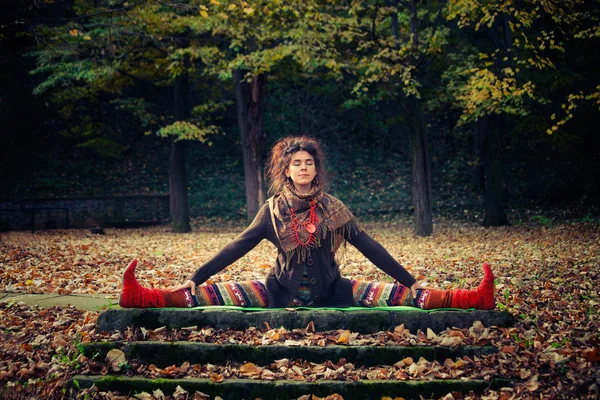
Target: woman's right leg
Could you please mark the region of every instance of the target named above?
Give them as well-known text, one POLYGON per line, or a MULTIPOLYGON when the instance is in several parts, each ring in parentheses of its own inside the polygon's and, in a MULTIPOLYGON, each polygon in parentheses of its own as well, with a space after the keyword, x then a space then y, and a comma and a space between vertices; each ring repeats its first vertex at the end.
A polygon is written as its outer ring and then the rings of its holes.
POLYGON ((124 308, 162 308, 167 307, 182 308, 211 305, 226 305, 248 307, 268 307, 266 289, 263 282, 259 281, 227 282, 196 287, 196 295, 192 295, 189 289, 172 292, 165 290, 142 287, 135 278, 135 271, 137 264, 137 260, 133 260, 123 274, 123 287, 119 302, 120 306, 124 308))
POLYGON ((201 286, 196 286, 196 295, 192 296, 194 302, 193 306, 218 305, 249 307, 267 307, 268 303, 265 284, 261 281, 253 280, 252 281, 230 282, 219 283, 201 286))

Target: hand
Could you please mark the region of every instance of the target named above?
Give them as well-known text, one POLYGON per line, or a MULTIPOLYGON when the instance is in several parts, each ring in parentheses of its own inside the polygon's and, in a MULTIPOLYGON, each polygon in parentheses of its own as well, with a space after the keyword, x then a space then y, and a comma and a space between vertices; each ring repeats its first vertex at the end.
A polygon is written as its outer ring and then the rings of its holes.
POLYGON ((195 295, 196 284, 191 280, 188 280, 181 285, 169 289, 168 288, 169 292, 174 292, 179 291, 185 289, 190 289, 192 295, 195 295))
POLYGON ((426 287, 422 286, 419 282, 415 282, 410 288, 413 298, 416 298, 418 289, 427 289, 426 287))

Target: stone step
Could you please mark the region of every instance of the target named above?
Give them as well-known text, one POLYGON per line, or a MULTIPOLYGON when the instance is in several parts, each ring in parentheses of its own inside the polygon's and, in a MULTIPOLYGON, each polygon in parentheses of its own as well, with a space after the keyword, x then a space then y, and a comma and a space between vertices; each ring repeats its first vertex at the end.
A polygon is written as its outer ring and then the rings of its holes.
POLYGON ((421 310, 409 311, 404 310, 400 311, 365 310, 343 311, 320 309, 277 309, 261 311, 244 311, 217 308, 200 310, 192 309, 110 309, 100 314, 97 323, 97 331, 123 331, 130 327, 141 327, 152 329, 164 326, 168 328, 181 328, 191 326, 203 327, 208 326, 218 329, 243 330, 253 326, 263 328, 266 321, 272 328, 284 326, 287 330, 305 328, 311 320, 318 331, 345 329, 360 333, 370 333, 387 330, 402 324, 412 332, 429 328, 436 333, 451 327, 470 328, 477 319, 485 326, 511 327, 515 324, 515 317, 508 312, 500 311, 467 310, 426 312, 421 310))
POLYGON ((193 342, 175 342, 141 341, 127 342, 119 341, 117 342, 101 342, 84 344, 84 353, 87 357, 103 360, 111 349, 121 349, 128 360, 137 359, 148 364, 154 364, 161 368, 173 365, 179 365, 184 361, 194 364, 221 364, 229 361, 242 363, 247 362, 265 366, 277 360, 286 358, 292 360, 300 359, 316 363, 322 363, 329 360, 335 363, 342 358, 356 366, 391 365, 409 356, 416 361, 422 357, 429 361, 437 360, 442 363, 448 358, 453 359, 465 356, 472 357, 496 353, 498 349, 494 346, 464 346, 455 348, 439 346, 353 346, 331 345, 325 347, 315 346, 296 346, 274 345, 257 346, 230 344, 223 345, 193 342))
POLYGON ((516 382, 508 379, 474 380, 440 380, 414 381, 380 380, 340 381, 322 380, 310 382, 286 380, 272 381, 245 379, 227 379, 218 384, 208 379, 152 379, 136 377, 110 376, 93 376, 77 375, 70 380, 70 385, 79 388, 88 388, 95 384, 101 391, 117 391, 124 395, 132 396, 142 392, 152 393, 155 389, 161 389, 166 396, 171 395, 179 385, 192 395, 198 390, 212 397, 219 396, 226 400, 235 399, 296 399, 302 395, 311 394, 322 397, 335 393, 339 394, 346 400, 364 400, 368 399, 379 400, 384 396, 411 399, 440 397, 452 392, 461 392, 466 394, 470 391, 480 394, 489 387, 494 390, 512 385, 516 382))

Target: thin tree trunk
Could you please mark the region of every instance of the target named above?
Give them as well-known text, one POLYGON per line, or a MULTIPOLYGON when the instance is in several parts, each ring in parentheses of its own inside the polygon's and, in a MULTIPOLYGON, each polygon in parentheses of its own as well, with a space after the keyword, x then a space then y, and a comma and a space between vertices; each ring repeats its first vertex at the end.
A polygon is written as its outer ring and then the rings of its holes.
POLYGON ((240 131, 243 157, 246 194, 247 216, 249 221, 253 219, 266 199, 263 179, 262 166, 266 137, 263 127, 263 111, 265 95, 266 81, 266 75, 254 75, 250 83, 244 82, 244 75, 242 71, 236 69, 233 73, 238 116, 238 123, 240 131))
MULTIPOLYGON (((190 232, 191 228, 189 220, 189 207, 187 181, 187 176, 185 162, 185 142, 172 139, 169 160, 169 168, 170 208, 172 227, 172 231, 178 233, 183 233, 190 232)), ((189 101, 188 97, 189 85, 187 74, 184 73, 176 78, 174 93, 174 113, 176 120, 184 120, 188 118, 189 114, 189 101)))
MULTIPOLYGON (((506 127, 501 123, 506 119, 502 119, 492 116, 484 116, 480 119, 484 119, 482 132, 483 138, 483 161, 485 173, 485 218, 483 224, 485 226, 501 226, 509 224, 504 208, 503 199, 503 190, 502 169, 500 155, 500 147, 501 135, 506 131, 506 127)), ((504 46, 506 53, 506 62, 508 66, 512 66, 512 59, 510 51, 512 47, 512 34, 509 24, 509 16, 505 14, 500 18, 496 19, 494 27, 493 34, 504 46)), ((500 74, 503 61, 499 58, 495 61, 494 68, 496 74, 500 74)))
POLYGON ((502 181, 501 166, 498 148, 498 141, 497 132, 500 127, 490 127, 488 115, 481 118, 487 120, 482 123, 485 128, 482 132, 483 136, 483 161, 485 172, 485 218, 483 224, 485 226, 501 226, 509 224, 504 210, 502 198, 502 181))
MULTIPOLYGON (((406 100, 406 106, 408 113, 407 120, 409 121, 412 152, 412 184, 414 211, 414 234, 417 236, 428 236, 433 233, 432 216, 431 179, 430 159, 426 129, 424 119, 423 108, 421 100, 412 94, 406 100)), ((410 13, 411 17, 410 21, 412 53, 412 59, 415 64, 419 57, 419 20, 417 10, 416 0, 411 0, 410 5, 410 13)))
POLYGON ((472 173, 473 185, 478 193, 485 193, 485 170, 483 160, 483 141, 487 127, 487 115, 475 121, 473 128, 473 148, 472 173))
POLYGON ((185 163, 185 143, 181 141, 176 141, 172 138, 169 160, 169 175, 170 197, 170 208, 172 227, 172 232, 181 233, 186 233, 191 231, 189 219, 189 206, 187 184, 187 177, 185 163))
POLYGON ((412 150, 412 181, 413 202, 415 214, 414 217, 414 234, 417 236, 428 236, 433 233, 432 218, 431 179, 430 159, 427 136, 424 122, 424 118, 421 101, 412 95, 408 100, 410 113, 409 118, 410 124, 410 139, 412 150))

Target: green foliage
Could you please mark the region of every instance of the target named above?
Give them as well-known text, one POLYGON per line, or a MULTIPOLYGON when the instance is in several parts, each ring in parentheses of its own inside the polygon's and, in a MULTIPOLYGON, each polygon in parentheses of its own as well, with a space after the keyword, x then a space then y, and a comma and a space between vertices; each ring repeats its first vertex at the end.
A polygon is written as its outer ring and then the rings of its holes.
POLYGON ((156 123, 155 118, 157 118, 156 105, 143 98, 138 98, 128 97, 126 98, 115 98, 110 102, 118 109, 126 111, 135 117, 140 123, 142 128, 148 128, 156 123))
POLYGON ((176 140, 196 140, 203 143, 206 142, 210 144, 206 137, 219 132, 219 126, 210 125, 205 127, 200 127, 189 122, 185 121, 177 121, 156 131, 158 136, 163 137, 175 136, 176 140))
MULTIPOLYGON (((223 101, 221 93, 203 87, 214 85, 210 74, 198 73, 206 69, 206 64, 214 62, 220 54, 212 41, 200 36, 189 35, 190 14, 183 3, 181 9, 152 2, 144 2, 130 5, 112 1, 81 1, 73 7, 78 17, 61 26, 41 26, 38 34, 45 39, 44 44, 29 55, 36 57, 39 66, 32 72, 44 79, 35 90, 36 94, 52 92, 52 101, 62 105, 62 115, 70 121, 64 133, 81 138, 80 148, 88 148, 103 156, 117 157, 123 153, 124 146, 119 145, 115 132, 121 131, 121 125, 116 129, 110 124, 120 124, 118 116, 125 114, 133 115, 139 124, 123 131, 156 132, 159 137, 175 136, 180 140, 198 140, 205 143, 208 136, 221 132, 216 122, 229 103, 223 101), (195 105, 194 117, 180 122, 173 116, 171 102, 165 96, 177 77, 184 74, 194 74, 189 82, 194 89, 204 91, 203 103, 195 105), (99 107, 110 117, 97 124, 91 121, 90 116, 96 114, 99 107)), ((207 27, 196 16, 193 28, 204 35, 207 27)))
MULTIPOLYGON (((289 2, 270 0, 257 0, 242 2, 197 0, 131 3, 83 0, 74 4, 75 17, 62 25, 35 27, 41 46, 29 54, 38 61, 33 76, 41 81, 34 91, 59 108, 61 118, 54 122, 66 138, 103 157, 124 157, 125 150, 137 147, 144 131, 156 136, 215 143, 235 152, 238 133, 231 126, 235 116, 229 82, 234 68, 244 69, 247 79, 258 73, 269 73, 265 128, 270 142, 287 134, 308 133, 322 138, 330 150, 332 172, 335 176, 333 189, 357 204, 361 210, 394 208, 409 211, 409 199, 407 127, 411 116, 401 107, 408 96, 420 97, 428 108, 427 128, 430 134, 436 207, 461 211, 480 201, 470 193, 471 142, 468 123, 495 113, 507 121, 507 134, 500 150, 513 167, 505 172, 512 198, 556 199, 556 187, 570 196, 594 196, 596 177, 594 159, 595 140, 589 121, 597 118, 600 88, 597 75, 598 1, 524 1, 482 2, 474 0, 455 0, 416 4, 414 11, 404 2, 359 1, 289 2), (192 88, 191 116, 179 122, 173 115, 171 89, 176 78, 186 73, 192 88), (389 158, 393 159, 378 172, 368 165, 389 158), (506 42, 504 27, 508 26, 513 40, 506 42), (411 21, 416 21, 420 29, 413 35, 411 21), (587 154, 579 168, 579 154, 587 154), (402 179, 385 177, 396 172, 402 179), (561 132, 550 137, 538 133, 561 132)), ((228 194, 227 211, 240 212, 240 165, 224 167, 212 178, 216 189, 225 179, 228 194)), ((165 184, 147 180, 137 186, 129 180, 126 187, 137 187, 138 192, 165 191, 165 184)), ((35 182, 49 183, 62 192, 69 182, 36 172, 35 182)), ((219 200, 197 194, 197 211, 205 200, 210 202, 210 213, 217 213, 219 200)), ((206 159, 215 161, 204 148, 198 151, 206 159)), ((83 180, 72 189, 83 191, 83 180)), ((148 167, 153 178, 157 170, 148 167)))
POLYGON ((545 216, 541 215, 536 215, 531 218, 531 221, 538 223, 548 228, 552 227, 553 223, 552 220, 545 216))
POLYGON ((126 149, 126 147, 106 137, 97 137, 86 141, 77 145, 77 147, 82 148, 86 148, 90 149, 101 156, 107 158, 121 158, 126 149))
MULTIPOLYGON (((444 76, 450 96, 462 112, 458 123, 462 124, 476 120, 483 115, 500 114, 526 115, 528 111, 524 100, 528 98, 544 104, 548 99, 535 94, 538 90, 533 82, 533 76, 527 71, 554 70, 567 50, 567 42, 571 40, 590 40, 598 37, 598 25, 600 21, 600 2, 577 0, 540 2, 529 0, 522 2, 510 1, 481 3, 473 0, 453 0, 449 2, 447 20, 456 21, 459 28, 473 32, 487 31, 499 46, 477 45, 474 52, 463 54, 462 58, 468 63, 455 63, 459 60, 454 58, 454 65, 444 76)), ((572 111, 577 107, 577 103, 583 101, 591 103, 600 98, 600 85, 590 90, 567 94, 567 101, 562 104, 563 117, 558 119, 556 114, 551 115, 552 126, 546 130, 548 134, 552 134, 573 117, 572 111)))
MULTIPOLYGON (((528 115, 524 103, 524 97, 535 99, 535 85, 530 81, 522 83, 516 78, 513 70, 509 67, 503 68, 498 75, 488 68, 461 66, 454 65, 444 72, 443 77, 447 84, 446 90, 450 93, 455 105, 463 110, 458 122, 458 126, 475 121, 485 115, 501 114, 528 115)), ((476 66, 476 61, 471 64, 476 66)))
MULTIPOLYGON (((57 63, 53 60, 48 60, 48 64, 41 64, 30 73, 35 74, 49 74, 48 79, 38 85, 35 89, 33 93, 37 95, 42 94, 51 89, 80 84, 87 85, 102 85, 102 83, 108 81, 115 73, 114 69, 110 67, 104 67, 96 68, 91 61, 87 60, 57 63)), ((35 56, 40 52, 31 52, 30 56, 35 56)))

